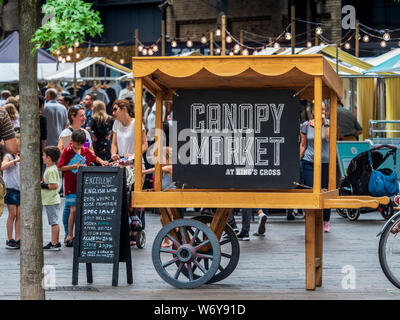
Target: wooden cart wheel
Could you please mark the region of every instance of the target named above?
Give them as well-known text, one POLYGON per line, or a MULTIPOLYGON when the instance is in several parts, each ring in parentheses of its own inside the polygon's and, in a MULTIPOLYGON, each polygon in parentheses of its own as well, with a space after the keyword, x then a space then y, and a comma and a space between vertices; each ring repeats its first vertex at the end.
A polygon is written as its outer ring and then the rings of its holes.
MULTIPOLYGON (((221 249, 221 261, 217 271, 215 274, 207 283, 214 283, 222 280, 229 276, 235 269, 239 261, 240 253, 240 248, 239 241, 233 229, 227 224, 224 229, 224 231, 219 242, 221 249)), ((210 225, 213 218, 212 216, 205 215, 201 216, 197 216, 192 219, 199 221, 205 224, 210 225)), ((203 261, 199 261, 199 263, 203 262, 205 267, 208 268, 208 264, 206 259, 203 259, 203 261)), ((188 231, 192 233, 194 231, 188 231)))
POLYGON ((168 283, 178 288, 194 288, 202 285, 208 282, 215 274, 220 264, 221 256, 220 245, 216 236, 212 230, 203 223, 190 219, 180 219, 171 222, 161 229, 154 241, 152 251, 152 256, 153 264, 160 277, 168 283), (172 247, 165 248, 161 247, 164 238, 168 238, 173 243, 172 247), (206 260, 208 265, 205 267, 201 260, 206 260), (206 248, 210 247, 206 252, 202 252, 202 248, 206 248))

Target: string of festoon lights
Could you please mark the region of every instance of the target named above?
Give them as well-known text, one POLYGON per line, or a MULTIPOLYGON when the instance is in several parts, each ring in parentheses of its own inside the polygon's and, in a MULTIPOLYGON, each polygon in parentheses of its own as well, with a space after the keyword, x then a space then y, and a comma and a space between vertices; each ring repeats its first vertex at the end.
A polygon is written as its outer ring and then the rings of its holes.
MULTIPOLYGON (((227 48, 228 55, 240 55, 261 54, 268 48, 280 49, 284 45, 293 38, 289 30, 292 24, 288 24, 278 36, 272 37, 257 34, 244 30, 240 30, 241 36, 240 40, 235 37, 229 30, 225 29, 225 43, 231 48, 227 48)), ((298 19, 294 21, 313 25, 309 30, 300 34, 295 34, 295 39, 303 36, 309 33, 312 34, 321 41, 320 45, 336 45, 347 50, 351 49, 350 41, 354 38, 356 34, 354 29, 350 29, 338 42, 327 39, 323 33, 323 28, 329 25, 320 23, 298 19)), ((203 45, 211 45, 212 40, 213 55, 222 55, 222 46, 220 45, 222 38, 222 29, 218 26, 213 32, 213 39, 209 32, 196 39, 188 37, 168 39, 172 48, 177 47, 179 42, 184 44, 189 49, 194 46, 194 41, 197 40, 203 45)), ((359 23, 359 41, 368 42, 372 39, 376 39, 380 41, 380 46, 384 48, 391 41, 398 41, 396 45, 400 46, 400 37, 393 37, 393 34, 400 31, 400 29, 375 29, 361 23, 359 23)), ((84 42, 88 45, 85 57, 90 56, 92 52, 98 53, 101 47, 112 47, 113 52, 119 52, 119 45, 131 43, 131 39, 114 43, 102 43, 84 42)), ((158 52, 161 39, 160 36, 153 44, 146 45, 137 39, 139 54, 143 56, 151 56, 158 52)), ((66 48, 67 54, 63 55, 60 49, 54 52, 57 56, 58 61, 62 63, 74 61, 74 50, 80 46, 80 42, 76 42, 73 48, 66 48)), ((312 47, 313 43, 309 40, 295 43, 298 45, 303 45, 308 48, 312 47)), ((75 59, 80 59, 83 54, 75 51, 75 59)), ((126 63, 122 57, 119 61, 122 64, 126 63)))

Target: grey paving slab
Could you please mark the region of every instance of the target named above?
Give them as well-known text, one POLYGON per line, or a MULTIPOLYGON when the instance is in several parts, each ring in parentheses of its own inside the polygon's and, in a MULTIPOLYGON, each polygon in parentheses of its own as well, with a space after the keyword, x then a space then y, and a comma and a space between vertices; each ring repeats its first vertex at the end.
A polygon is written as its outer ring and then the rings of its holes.
MULTIPOLYGON (((171 299, 175 300, 197 299, 201 300, 238 299, 284 299, 288 300, 305 299, 309 300, 320 299, 374 299, 385 300, 400 299, 400 291, 385 278, 378 261, 378 239, 376 235, 385 222, 377 212, 363 213, 358 221, 352 222, 339 216, 333 211, 331 221, 331 233, 324 233, 323 285, 314 291, 305 291, 305 283, 304 218, 293 221, 287 221, 285 215, 273 214, 268 217, 265 237, 252 236, 249 242, 241 242, 241 253, 238 266, 228 278, 220 282, 194 289, 177 289, 164 282, 155 271, 151 259, 152 242, 160 228, 159 215, 146 213, 146 225, 147 243, 144 249, 132 248, 133 270, 134 284, 128 285, 126 281, 126 272, 124 263, 120 263, 119 287, 112 287, 112 264, 93 264, 94 283, 90 285, 86 282, 86 272, 84 263, 80 265, 78 286, 72 287, 72 259, 73 249, 64 247, 60 252, 44 252, 45 264, 49 270, 55 272, 54 288, 46 291, 46 300, 100 300, 149 299, 156 300, 171 299)), ((12 251, 5 249, 6 232, 5 225, 8 214, 6 210, 0 220, 0 300, 10 300, 19 299, 19 251, 12 251)), ((47 223, 47 218, 43 214, 44 240, 46 244, 50 239, 50 228, 47 223)), ((257 219, 251 223, 251 234, 257 230, 257 219)), ((241 218, 238 215, 239 228, 241 218)), ((64 237, 63 230, 60 237, 64 237)))

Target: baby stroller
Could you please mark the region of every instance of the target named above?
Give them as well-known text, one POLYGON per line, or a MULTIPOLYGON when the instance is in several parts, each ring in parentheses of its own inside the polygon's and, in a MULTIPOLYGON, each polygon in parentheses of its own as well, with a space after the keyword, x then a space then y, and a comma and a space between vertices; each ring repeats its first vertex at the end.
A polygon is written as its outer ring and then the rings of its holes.
MULTIPOLYGON (((346 176, 340 181, 339 188, 339 195, 370 195, 368 188, 369 180, 372 170, 369 158, 368 151, 364 151, 352 159, 348 167, 346 176)), ((391 155, 395 161, 397 148, 395 146, 387 145, 381 145, 370 149, 373 169, 377 169, 386 175, 390 174, 392 170, 388 168, 384 168, 378 169, 391 155), (385 155, 378 151, 383 149, 387 151, 385 155)), ((347 218, 352 221, 356 221, 359 217, 361 213, 365 213, 375 211, 374 209, 360 208, 362 209, 337 209, 338 214, 343 217, 347 218)), ((393 197, 391 200, 388 205, 379 205, 378 210, 384 219, 389 219, 394 213, 393 197)), ((390 197, 391 195, 386 195, 390 197)))

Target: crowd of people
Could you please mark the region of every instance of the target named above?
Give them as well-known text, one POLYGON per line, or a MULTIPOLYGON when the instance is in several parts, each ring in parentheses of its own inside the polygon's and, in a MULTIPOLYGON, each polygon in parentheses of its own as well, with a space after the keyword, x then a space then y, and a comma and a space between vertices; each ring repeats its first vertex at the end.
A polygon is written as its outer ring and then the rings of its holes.
MULTIPOLYGON (((103 166, 123 158, 134 158, 135 144, 135 122, 133 101, 134 91, 132 84, 118 91, 116 83, 110 83, 106 86, 87 87, 82 82, 79 87, 62 89, 49 85, 42 90, 43 96, 39 95, 41 172, 42 203, 48 216, 48 222, 51 227, 51 241, 44 246, 45 250, 61 250, 60 229, 58 222, 61 201, 60 194, 65 197, 62 219, 64 230, 64 244, 68 247, 73 246, 73 231, 76 208, 76 190, 77 168, 94 163, 103 166)), ((4 201, 8 209, 6 249, 20 249, 20 214, 19 98, 11 96, 11 92, 5 90, 1 93, 0 106, 0 126, 5 154, 1 162, 5 189, 0 182, 0 194, 5 193, 4 201), (2 128, 3 118, 8 118, 8 124, 2 128), (14 141, 15 146, 10 146, 10 141, 14 141)), ((314 137, 314 119, 312 118, 302 123, 300 130, 300 154, 301 184, 311 187, 313 183, 314 137)), ((143 154, 154 143, 155 115, 156 106, 155 99, 150 93, 145 92, 144 97, 145 108, 142 131, 141 149, 143 154)), ((328 179, 329 141, 329 121, 326 116, 326 105, 322 104, 322 187, 327 188, 328 179)), ((355 118, 341 108, 338 112, 338 122, 343 124, 339 137, 344 140, 355 139, 361 132, 361 128, 355 118)), ((172 148, 166 147, 164 151, 165 157, 162 169, 162 190, 175 188, 172 178, 172 148)), ((242 230, 238 231, 233 213, 227 222, 237 231, 239 240, 249 240, 250 222, 253 209, 242 209, 242 230)), ((256 209, 259 220, 256 236, 264 236, 268 209, 256 209)), ((143 181, 146 174, 153 174, 155 169, 142 157, 143 181)), ((330 210, 324 210, 324 232, 330 232, 330 210)), ((163 105, 162 116, 166 119, 166 109, 163 105)), ((162 246, 170 246, 171 242, 165 241, 162 246)), ((289 213, 288 220, 294 217, 289 213)))

